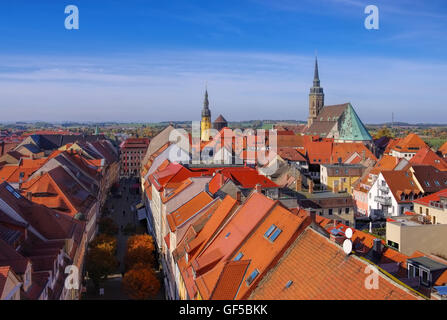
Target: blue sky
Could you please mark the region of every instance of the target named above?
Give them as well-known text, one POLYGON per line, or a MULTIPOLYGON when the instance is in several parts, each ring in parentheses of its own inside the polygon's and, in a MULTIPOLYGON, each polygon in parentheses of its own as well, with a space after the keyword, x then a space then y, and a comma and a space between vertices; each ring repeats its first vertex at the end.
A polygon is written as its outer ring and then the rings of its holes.
POLYGON ((0 3, 0 99, 1 121, 34 120, 61 121, 144 121, 199 120, 204 88, 208 86, 213 120, 220 112, 230 121, 254 119, 289 119, 306 120, 308 111, 308 91, 312 83, 314 54, 318 51, 321 83, 324 88, 326 104, 336 104, 350 101, 364 122, 371 123, 390 121, 392 111, 396 121, 447 123, 447 98, 447 2, 443 0, 420 1, 398 0, 365 1, 361 0, 200 0, 169 1, 63 0, 32 1, 17 0, 0 3), (379 8, 380 30, 364 29, 364 7, 373 3, 379 8), (78 5, 80 17, 80 30, 64 29, 65 5, 78 5))

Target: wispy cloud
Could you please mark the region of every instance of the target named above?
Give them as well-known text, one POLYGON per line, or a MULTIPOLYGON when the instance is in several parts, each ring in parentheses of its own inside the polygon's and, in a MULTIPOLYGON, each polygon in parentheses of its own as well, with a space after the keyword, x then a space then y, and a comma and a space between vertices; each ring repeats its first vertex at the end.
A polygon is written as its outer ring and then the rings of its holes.
MULTIPOLYGON (((313 57, 299 55, 252 52, 183 51, 179 52, 155 52, 144 54, 98 58, 78 57, 38 57, 0 56, 0 89, 2 116, 3 121, 44 119, 51 120, 92 120, 96 121, 115 120, 130 121, 195 120, 199 117, 204 87, 207 81, 210 93, 211 107, 214 117, 221 113, 229 120, 258 119, 306 119, 308 92, 312 79, 313 57)), ((392 111, 396 120, 414 122, 425 121, 436 122, 443 121, 438 117, 445 109, 445 93, 447 89, 447 64, 436 64, 417 61, 382 58, 330 57, 320 56, 320 76, 326 95, 326 104, 333 104, 351 101, 362 118, 366 122, 388 121, 392 111)))

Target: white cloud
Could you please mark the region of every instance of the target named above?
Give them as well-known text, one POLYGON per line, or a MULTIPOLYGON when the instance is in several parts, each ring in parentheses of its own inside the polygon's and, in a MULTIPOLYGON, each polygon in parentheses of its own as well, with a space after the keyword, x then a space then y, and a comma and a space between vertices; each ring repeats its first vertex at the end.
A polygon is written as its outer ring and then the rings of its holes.
MULTIPOLYGON (((135 55, 117 55, 99 58, 77 57, 35 57, 6 56, 0 57, 0 88, 2 121, 29 120, 80 120, 103 121, 109 120, 136 121, 197 120, 200 116, 204 87, 208 84, 213 119, 221 112, 228 120, 265 119, 306 119, 308 110, 307 102, 313 74, 313 57, 287 54, 238 52, 181 51, 175 52, 157 52, 135 55)), ((320 78, 326 94, 326 104, 333 104, 351 101, 364 122, 369 123, 389 121, 393 112, 397 121, 420 122, 446 122, 439 115, 444 114, 447 71, 447 64, 382 58, 330 57, 320 56, 320 78)))

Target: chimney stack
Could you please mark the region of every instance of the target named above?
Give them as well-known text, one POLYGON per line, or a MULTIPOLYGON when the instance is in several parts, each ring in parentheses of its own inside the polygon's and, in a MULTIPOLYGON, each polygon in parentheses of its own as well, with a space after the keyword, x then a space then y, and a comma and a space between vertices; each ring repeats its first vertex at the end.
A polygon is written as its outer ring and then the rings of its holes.
POLYGON ((312 194, 314 190, 313 191, 314 187, 314 184, 312 179, 310 177, 308 180, 308 186, 309 190, 308 192, 312 194))
POLYGON ((296 183, 295 190, 298 191, 302 191, 302 182, 301 173, 298 173, 298 175, 296 179, 296 183))
POLYGON ((26 194, 26 198, 30 201, 32 201, 32 192, 28 191, 26 194))
POLYGON ((261 193, 262 192, 262 188, 260 184, 256 184, 255 187, 256 192, 261 193))
POLYGON ((376 258, 380 258, 382 254, 382 248, 383 250, 382 241, 380 239, 376 238, 373 241, 373 253, 376 258))
POLYGON ((238 204, 241 204, 241 191, 237 191, 236 194, 236 199, 238 204))
POLYGON ((316 211, 309 211, 309 216, 311 220, 312 223, 316 223, 316 211))

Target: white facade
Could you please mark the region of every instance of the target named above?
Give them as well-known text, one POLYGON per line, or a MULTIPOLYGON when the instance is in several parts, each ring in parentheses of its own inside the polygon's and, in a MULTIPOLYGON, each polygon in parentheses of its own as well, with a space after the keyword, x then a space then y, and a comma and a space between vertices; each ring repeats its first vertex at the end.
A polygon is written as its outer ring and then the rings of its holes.
POLYGON ((368 216, 370 216, 372 211, 378 210, 378 211, 382 212, 385 217, 398 216, 403 214, 407 210, 412 210, 414 204, 410 203, 399 203, 391 191, 388 184, 382 174, 380 172, 379 176, 372 186, 368 193, 368 216))

